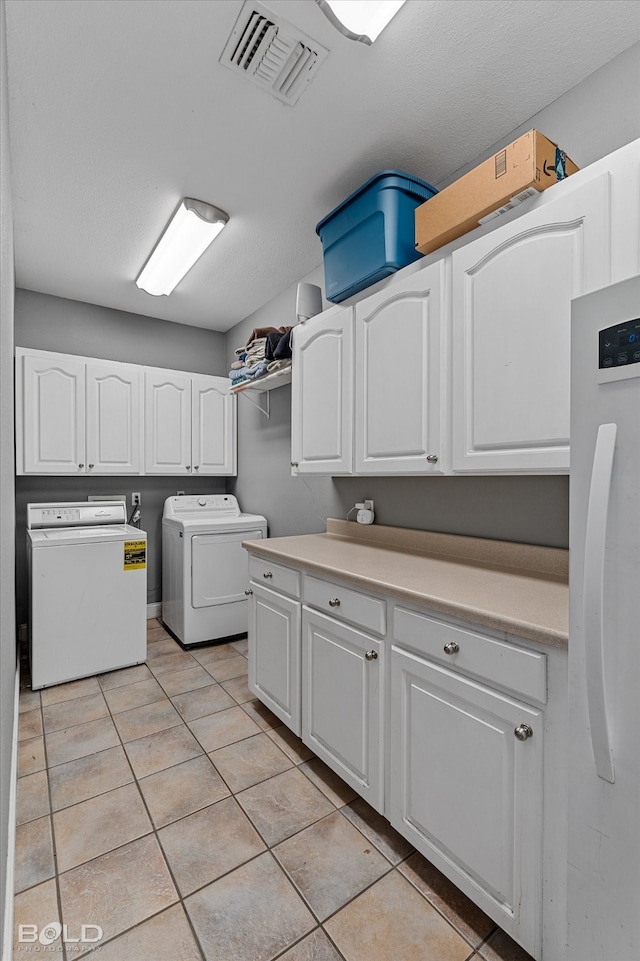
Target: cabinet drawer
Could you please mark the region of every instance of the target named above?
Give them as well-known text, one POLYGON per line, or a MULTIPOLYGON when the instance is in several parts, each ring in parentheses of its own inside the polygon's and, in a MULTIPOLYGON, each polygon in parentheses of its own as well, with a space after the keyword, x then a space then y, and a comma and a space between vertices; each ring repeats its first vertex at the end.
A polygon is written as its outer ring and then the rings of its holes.
POLYGON ((483 679, 492 686, 506 688, 530 699, 545 703, 547 699, 545 655, 478 633, 471 629, 464 629, 437 619, 401 608, 396 608, 394 635, 396 643, 413 651, 445 665, 451 669, 471 674, 483 679))
POLYGON ((249 576, 264 585, 298 599, 301 592, 300 587, 301 577, 300 572, 274 563, 267 559, 250 555, 249 562, 249 576))
POLYGON ((338 584, 307 575, 304 584, 304 602, 309 605, 327 613, 334 617, 350 622, 376 634, 384 635, 386 631, 386 605, 384 601, 350 589, 338 584))

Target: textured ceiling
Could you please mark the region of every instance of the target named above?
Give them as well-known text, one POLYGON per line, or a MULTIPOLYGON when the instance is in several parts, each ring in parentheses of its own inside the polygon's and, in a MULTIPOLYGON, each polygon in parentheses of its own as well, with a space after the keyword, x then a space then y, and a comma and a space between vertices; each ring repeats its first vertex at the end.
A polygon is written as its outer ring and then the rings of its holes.
POLYGON ((409 0, 372 48, 347 40, 335 31, 312 0, 268 0, 268 6, 331 51, 297 105, 286 106, 219 64, 219 58, 243 4, 240 0, 6 0, 17 285, 24 288, 206 328, 225 331, 320 264, 323 256, 314 225, 371 175, 383 168, 399 168, 437 184, 640 38, 638 3, 580 0, 409 0), (213 203, 230 213, 230 223, 170 297, 153 297, 137 289, 133 281, 181 197, 187 196, 213 203))

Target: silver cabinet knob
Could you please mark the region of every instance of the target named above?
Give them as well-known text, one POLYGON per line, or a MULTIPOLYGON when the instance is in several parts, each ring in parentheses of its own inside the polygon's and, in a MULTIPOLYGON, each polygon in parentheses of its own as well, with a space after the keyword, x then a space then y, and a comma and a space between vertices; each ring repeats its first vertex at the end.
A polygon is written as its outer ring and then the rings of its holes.
POLYGON ((196 465, 194 468, 195 471, 198 471, 199 469, 199 465, 196 465))
POLYGON ((372 661, 378 659, 378 655, 376 651, 374 650, 370 650, 365 653, 365 657, 368 661, 372 661))
POLYGON ((514 730, 514 734, 517 739, 521 741, 525 741, 533 736, 533 731, 529 724, 525 723, 520 723, 514 730))
POLYGON ((329 606, 335 608, 339 607, 341 602, 339 598, 331 598, 333 599, 329 599, 329 606))
POLYGON ((267 579, 271 579, 273 576, 273 575, 271 571, 267 571, 263 572, 263 578, 267 579))
POLYGON ((79 469, 84 469, 84 465, 85 464, 81 463, 77 465, 79 469))
POLYGON ((88 463, 88 468, 91 469, 93 469, 95 465, 91 463, 89 465, 88 463))
POLYGON ((291 461, 290 464, 291 467, 293 467, 297 468, 300 465, 298 464, 300 463, 291 461))
POLYGON ((448 655, 453 655, 458 653, 460 649, 458 643, 454 641, 449 641, 451 642, 446 643, 443 648, 444 652, 448 655))
POLYGON ((249 596, 252 595, 253 595, 253 590, 249 588, 244 591, 245 595, 249 596))
POLYGON ((191 470, 191 465, 186 465, 185 468, 187 471, 191 470))
POLYGON ((436 464, 439 460, 438 456, 434 454, 431 454, 426 457, 427 462, 431 464, 436 464))

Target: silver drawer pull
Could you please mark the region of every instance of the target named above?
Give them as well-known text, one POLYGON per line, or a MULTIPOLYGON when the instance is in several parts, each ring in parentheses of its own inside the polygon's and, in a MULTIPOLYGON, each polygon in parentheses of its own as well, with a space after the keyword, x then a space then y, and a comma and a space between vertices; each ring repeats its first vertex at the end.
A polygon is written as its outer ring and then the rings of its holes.
POLYGON ((253 595, 253 590, 249 588, 244 591, 245 595, 249 596, 252 595, 253 595))
POLYGON ((525 741, 533 736, 533 731, 531 727, 526 723, 520 723, 514 730, 514 734, 517 739, 521 741, 525 741))
POLYGON ((453 655, 458 653, 460 649, 458 643, 454 641, 449 641, 451 642, 446 643, 443 648, 444 652, 448 655, 453 655))
POLYGON ((365 653, 365 657, 368 661, 372 661, 378 658, 378 653, 374 650, 372 650, 365 653))
POLYGON ((263 578, 267 579, 271 579, 273 576, 273 575, 271 571, 267 571, 263 572, 263 578))
POLYGON ((333 599, 329 599, 329 606, 334 608, 339 607, 341 603, 339 598, 331 598, 333 599))

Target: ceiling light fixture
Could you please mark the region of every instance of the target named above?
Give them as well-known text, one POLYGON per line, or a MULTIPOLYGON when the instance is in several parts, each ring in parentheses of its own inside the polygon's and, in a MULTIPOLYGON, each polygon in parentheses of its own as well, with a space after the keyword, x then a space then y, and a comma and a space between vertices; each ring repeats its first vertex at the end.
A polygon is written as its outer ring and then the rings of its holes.
POLYGON ((192 267, 224 227, 229 218, 225 212, 216 207, 194 199, 185 198, 181 202, 136 280, 136 286, 155 296, 169 295, 192 267))
POLYGON ((316 0, 316 2, 330 22, 346 37, 371 45, 403 5, 406 0, 316 0))

